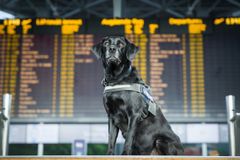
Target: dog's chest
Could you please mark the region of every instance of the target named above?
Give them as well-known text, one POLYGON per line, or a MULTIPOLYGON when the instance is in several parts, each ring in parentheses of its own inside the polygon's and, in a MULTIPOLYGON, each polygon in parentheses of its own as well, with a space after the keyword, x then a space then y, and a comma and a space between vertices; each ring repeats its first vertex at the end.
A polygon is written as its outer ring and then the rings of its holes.
POLYGON ((126 131, 128 122, 128 118, 129 114, 126 112, 129 112, 129 109, 127 105, 126 104, 128 100, 126 94, 127 93, 114 92, 116 93, 109 93, 105 94, 104 99, 105 97, 105 108, 109 115, 109 119, 110 117, 112 119, 114 124, 119 127, 121 131, 124 132, 126 131))
POLYGON ((127 92, 123 91, 120 92, 106 93, 104 96, 105 99, 104 104, 105 102, 105 107, 108 112, 109 113, 115 117, 121 116, 120 117, 121 119, 122 115, 127 113, 129 109, 129 104, 128 106, 129 101, 129 97, 127 92))
POLYGON ((122 91, 118 92, 114 92, 106 93, 104 96, 106 100, 105 101, 106 105, 110 108, 115 107, 113 108, 118 108, 126 104, 127 100, 128 100, 127 93, 128 92, 122 91))
POLYGON ((103 102, 107 105, 104 105, 110 110, 115 111, 119 110, 126 109, 125 106, 128 99, 127 98, 126 94, 125 94, 121 92, 114 92, 112 93, 107 93, 104 95, 105 101, 103 102))

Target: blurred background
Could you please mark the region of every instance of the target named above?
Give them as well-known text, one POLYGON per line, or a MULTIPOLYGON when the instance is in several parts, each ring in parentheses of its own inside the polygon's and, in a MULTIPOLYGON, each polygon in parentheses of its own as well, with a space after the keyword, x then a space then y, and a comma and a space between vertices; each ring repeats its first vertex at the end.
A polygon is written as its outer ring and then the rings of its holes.
MULTIPOLYGON (((146 83, 151 86, 153 95, 174 130, 180 137, 185 149, 185 155, 218 155, 223 156, 230 155, 230 151, 227 110, 225 97, 233 94, 236 98, 236 112, 240 110, 239 102, 240 98, 240 0, 117 0, 0 0, 0 107, 4 105, 2 96, 8 92, 12 95, 11 106, 11 116, 7 116, 9 125, 8 155, 102 155, 106 153, 108 140, 107 117, 102 102, 102 94, 103 88, 101 84, 103 73, 101 63, 91 54, 90 49, 94 44, 100 42, 103 37, 111 35, 124 35, 131 41, 141 48, 133 63, 146 83)), ((124 141, 120 133, 115 152, 121 154, 124 141)), ((1 120, 1 128, 6 121, 2 115, 1 120)))

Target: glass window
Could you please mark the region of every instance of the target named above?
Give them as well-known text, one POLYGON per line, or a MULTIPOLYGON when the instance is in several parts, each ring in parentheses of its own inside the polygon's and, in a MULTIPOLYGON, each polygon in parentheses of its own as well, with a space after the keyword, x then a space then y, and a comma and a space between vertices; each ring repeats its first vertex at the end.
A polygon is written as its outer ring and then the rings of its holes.
POLYGON ((44 144, 44 155, 71 155, 71 150, 72 144, 44 144))
POLYGON ((101 144, 89 143, 88 146, 87 154, 90 155, 106 155, 107 153, 107 144, 101 144))
POLYGON ((8 154, 11 155, 37 155, 38 145, 36 144, 10 144, 9 146, 9 150, 8 154))
POLYGON ((184 155, 202 155, 202 149, 201 144, 183 144, 184 150, 184 155))
POLYGON ((207 144, 208 148, 208 155, 211 156, 229 156, 229 144, 227 143, 219 143, 215 144, 207 144))

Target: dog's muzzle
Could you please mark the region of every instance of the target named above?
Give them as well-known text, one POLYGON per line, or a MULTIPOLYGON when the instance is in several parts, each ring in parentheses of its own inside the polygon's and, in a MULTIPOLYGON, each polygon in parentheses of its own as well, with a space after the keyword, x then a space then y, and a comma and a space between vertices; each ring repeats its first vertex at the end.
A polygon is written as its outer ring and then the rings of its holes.
POLYGON ((119 65, 121 61, 117 58, 112 56, 113 57, 109 57, 107 60, 107 64, 109 65, 114 64, 115 65, 119 65))

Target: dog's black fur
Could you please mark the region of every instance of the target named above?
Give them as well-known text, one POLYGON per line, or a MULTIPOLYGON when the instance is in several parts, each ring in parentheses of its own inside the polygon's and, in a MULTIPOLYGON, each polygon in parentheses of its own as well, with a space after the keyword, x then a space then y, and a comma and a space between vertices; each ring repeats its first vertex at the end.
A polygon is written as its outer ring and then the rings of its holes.
MULTIPOLYGON (((122 154, 133 155, 148 155, 153 154, 172 155, 183 154, 183 149, 179 137, 174 133, 161 111, 159 107, 157 107, 157 115, 155 116, 146 109, 148 104, 145 102, 142 94, 137 92, 129 91, 120 91, 116 92, 105 93, 103 99, 105 109, 108 115, 109 125, 109 133, 108 154, 114 154, 115 145, 119 130, 120 129, 125 140, 124 149, 122 154), (147 113, 147 117, 142 118, 143 113, 147 113)), ((102 82, 104 86, 120 84, 128 84, 137 83, 145 85, 144 81, 140 78, 135 68, 131 67, 131 63, 139 49, 133 44, 128 41, 125 37, 117 36, 111 36, 103 39, 100 43, 93 46, 92 51, 102 62, 104 69, 104 79, 102 82)))

